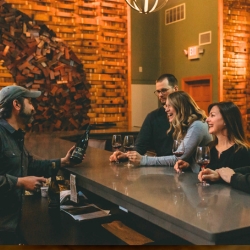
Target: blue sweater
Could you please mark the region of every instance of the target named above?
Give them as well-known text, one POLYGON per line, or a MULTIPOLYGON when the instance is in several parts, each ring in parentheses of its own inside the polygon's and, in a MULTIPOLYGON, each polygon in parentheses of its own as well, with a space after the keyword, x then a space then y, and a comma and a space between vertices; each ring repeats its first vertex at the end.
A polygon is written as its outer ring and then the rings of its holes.
MULTIPOLYGON (((190 126, 187 131, 187 133, 183 140, 184 142, 185 151, 184 153, 180 158, 190 163, 190 166, 193 172, 198 173, 200 169, 199 165, 195 163, 195 155, 197 146, 204 146, 208 144, 208 143, 212 141, 212 137, 208 132, 208 127, 207 123, 200 121, 194 121, 190 126)), ((172 155, 168 155, 170 156, 154 157, 143 156, 141 160, 140 165, 161 165, 174 166, 177 160, 176 156, 172 155)))

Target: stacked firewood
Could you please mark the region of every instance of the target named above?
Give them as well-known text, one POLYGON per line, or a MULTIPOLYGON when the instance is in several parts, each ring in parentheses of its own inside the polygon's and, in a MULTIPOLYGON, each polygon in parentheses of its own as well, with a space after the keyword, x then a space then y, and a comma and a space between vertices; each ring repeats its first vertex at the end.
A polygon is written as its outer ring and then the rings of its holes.
POLYGON ((25 14, 20 11, 13 8, 3 0, 0 0, 0 60, 4 61, 3 65, 9 70, 16 84, 32 90, 42 90, 42 95, 35 102, 36 109, 35 122, 30 127, 31 131, 35 131, 74 130, 83 128, 85 124, 89 122, 89 118, 87 114, 90 107, 90 98, 89 85, 86 81, 86 75, 81 62, 74 53, 61 38, 56 37, 55 33, 45 25, 38 24, 25 14))

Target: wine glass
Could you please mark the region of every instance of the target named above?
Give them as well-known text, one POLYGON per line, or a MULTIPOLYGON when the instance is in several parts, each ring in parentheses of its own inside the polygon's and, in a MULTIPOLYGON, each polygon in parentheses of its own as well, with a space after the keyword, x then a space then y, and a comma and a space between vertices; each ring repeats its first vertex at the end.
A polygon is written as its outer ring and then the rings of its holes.
MULTIPOLYGON (((122 140, 121 135, 113 135, 112 138, 112 147, 114 151, 119 151, 120 147, 121 149, 122 144, 122 140)), ((119 163, 118 159, 115 163, 119 163)))
MULTIPOLYGON (((179 160, 179 158, 183 155, 185 151, 184 142, 183 140, 174 140, 173 144, 172 149, 173 154, 176 156, 177 160, 179 160)), ((180 168, 179 173, 184 173, 180 168)))
MULTIPOLYGON (((131 135, 126 135, 124 138, 123 146, 125 151, 125 152, 132 151, 134 148, 134 137, 131 135)), ((124 165, 128 167, 132 167, 134 166, 128 159, 128 163, 126 164, 124 165)))
POLYGON ((117 151, 121 148, 122 144, 122 140, 121 135, 113 135, 112 138, 112 148, 116 151, 117 151))
MULTIPOLYGON (((196 163, 199 164, 202 172, 210 162, 210 148, 207 146, 199 146, 201 147, 197 147, 196 154, 196 163)), ((197 184, 198 185, 205 186, 209 186, 210 184, 205 181, 203 181, 197 184)))

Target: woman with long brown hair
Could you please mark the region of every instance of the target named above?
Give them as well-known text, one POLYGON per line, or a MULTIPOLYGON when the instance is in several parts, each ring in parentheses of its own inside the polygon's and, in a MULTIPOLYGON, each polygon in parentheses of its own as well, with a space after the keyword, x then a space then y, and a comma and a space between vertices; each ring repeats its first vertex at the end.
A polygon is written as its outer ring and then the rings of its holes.
MULTIPOLYGON (((209 128, 209 133, 214 136, 210 151, 211 157, 210 162, 205 170, 201 171, 197 177, 201 180, 215 181, 222 179, 227 182, 230 183, 232 175, 235 180, 237 179, 235 173, 239 173, 246 174, 250 168, 240 168, 250 165, 250 146, 244 132, 242 117, 239 108, 232 102, 217 102, 210 105, 208 109, 209 115, 206 121, 209 128)), ((175 167, 176 169, 188 167, 189 163, 182 161, 178 161, 175 167)))
MULTIPOLYGON (((190 166, 193 172, 198 172, 199 168, 197 164, 195 164, 194 156, 197 146, 203 146, 208 144, 212 140, 212 136, 208 132, 208 127, 206 123, 205 124, 206 116, 205 111, 199 108, 198 106, 189 94, 183 91, 179 91, 169 94, 167 99, 165 108, 170 124, 170 128, 167 132, 168 134, 172 134, 174 140, 183 140, 184 148, 184 154, 179 158, 190 162, 190 166)), ((127 152, 127 155, 131 162, 136 163, 140 165, 165 165, 174 166, 177 160, 177 157, 173 155, 158 157, 154 157, 142 156, 135 151, 127 152)))
MULTIPOLYGON (((210 144, 211 148, 211 158, 210 162, 207 167, 213 170, 223 167, 237 168, 239 167, 246 166, 250 164, 250 155, 249 148, 250 146, 246 138, 243 127, 243 123, 241 114, 239 108, 232 102, 217 102, 209 105, 208 109, 209 115, 206 121, 208 125, 209 129, 209 133, 213 135, 215 140, 210 144)), ((183 168, 183 164, 179 161, 179 167, 183 168)))

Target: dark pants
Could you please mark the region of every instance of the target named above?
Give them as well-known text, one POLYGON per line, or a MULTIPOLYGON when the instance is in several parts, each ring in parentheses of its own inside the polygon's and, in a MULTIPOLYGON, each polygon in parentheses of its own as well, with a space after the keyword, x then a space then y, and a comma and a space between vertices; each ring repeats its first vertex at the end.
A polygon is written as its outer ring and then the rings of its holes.
POLYGON ((27 245, 19 229, 18 231, 14 232, 0 232, 0 245, 27 245))

